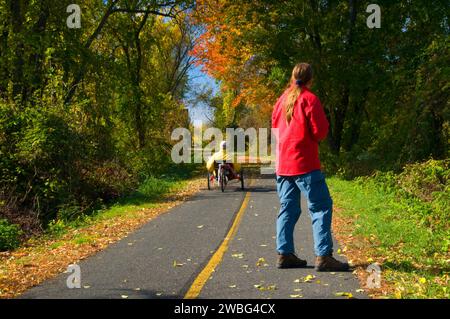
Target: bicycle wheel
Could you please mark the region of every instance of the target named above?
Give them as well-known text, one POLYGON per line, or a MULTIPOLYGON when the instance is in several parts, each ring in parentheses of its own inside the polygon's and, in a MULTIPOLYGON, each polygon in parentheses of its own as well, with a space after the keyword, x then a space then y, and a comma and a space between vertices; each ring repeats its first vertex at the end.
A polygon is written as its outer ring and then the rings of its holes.
POLYGON ((207 178, 207 184, 208 190, 211 190, 211 175, 208 171, 207 178))
POLYGON ((226 183, 225 170, 222 168, 220 171, 220 183, 221 191, 224 192, 225 190, 226 183))

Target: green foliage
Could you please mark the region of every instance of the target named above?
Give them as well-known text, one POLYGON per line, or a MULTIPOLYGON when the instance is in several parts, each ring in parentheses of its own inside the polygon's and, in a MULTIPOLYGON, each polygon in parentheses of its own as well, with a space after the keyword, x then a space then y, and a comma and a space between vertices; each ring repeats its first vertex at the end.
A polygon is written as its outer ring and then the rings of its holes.
POLYGON ((353 219, 354 235, 360 235, 369 240, 372 257, 381 257, 385 259, 383 274, 384 278, 396 284, 398 289, 398 296, 409 298, 426 297, 441 298, 449 298, 449 292, 445 290, 444 286, 436 283, 448 281, 448 263, 450 247, 450 206, 447 179, 449 172, 448 161, 430 161, 425 163, 407 166, 404 172, 397 174, 391 172, 385 173, 378 173, 371 177, 365 177, 359 178, 354 181, 345 181, 335 177, 328 180, 337 206, 342 209, 345 214, 353 219), (425 278, 423 284, 417 285, 419 278, 425 278))
MULTIPOLYGON (((188 87, 188 71, 192 62, 188 52, 193 43, 191 26, 183 13, 179 13, 176 20, 154 15, 143 15, 136 12, 149 6, 157 12, 159 8, 167 7, 167 3, 160 1, 117 1, 115 6, 137 11, 132 13, 111 12, 111 6, 104 1, 83 1, 77 3, 83 8, 83 27, 80 31, 67 28, 65 14, 68 1, 35 0, 32 5, 10 5, 8 1, 0 0, 0 204, 0 214, 6 212, 22 215, 39 216, 42 225, 57 233, 69 224, 80 222, 119 197, 126 197, 135 191, 138 185, 150 176, 158 176, 170 169, 171 131, 177 127, 189 127, 188 113, 182 102, 188 87), (98 36, 93 33, 100 27, 98 36), (107 23, 101 24, 103 17, 107 23)), ((184 9, 184 2, 179 2, 177 8, 184 9)))
POLYGON ((20 243, 20 237, 23 233, 18 225, 11 224, 5 219, 0 219, 0 251, 12 250, 13 249, 18 247, 20 243))
MULTIPOLYGON (((311 63, 314 70, 313 90, 321 99, 331 125, 327 145, 323 146, 324 161, 330 172, 339 172, 349 178, 360 175, 369 175, 375 170, 390 171, 401 171, 405 164, 424 161, 430 158, 443 159, 449 156, 450 100, 450 88, 448 3, 443 1, 378 1, 382 11, 382 28, 370 30, 365 22, 369 15, 366 11, 368 3, 363 1, 267 1, 263 0, 247 1, 225 0, 216 6, 205 6, 206 13, 202 21, 214 35, 203 44, 198 46, 200 57, 206 59, 205 65, 208 70, 234 89, 235 96, 247 96, 245 109, 256 108, 253 104, 275 104, 275 99, 269 94, 260 94, 259 99, 255 91, 269 92, 277 96, 288 83, 293 66, 299 62, 311 63), (238 49, 236 53, 230 49, 230 42, 238 49), (214 34, 215 29, 220 30, 221 34, 214 34)), ((259 120, 248 121, 245 111, 240 113, 247 123, 263 123, 270 121, 270 110, 263 112, 254 112, 251 116, 259 120)))
POLYGON ((449 187, 450 175, 450 160, 437 161, 435 160, 430 160, 430 161, 423 163, 407 165, 405 168, 403 173, 399 175, 398 182, 401 188, 404 192, 412 197, 416 197, 425 202, 432 202, 442 195, 448 194, 447 198, 450 202, 450 191, 449 187))
POLYGON ((60 236, 66 233, 67 229, 68 226, 67 226, 65 221, 61 219, 57 220, 54 220, 49 223, 46 231, 49 235, 54 236, 60 236))
POLYGON ((139 187, 138 192, 141 196, 142 195, 147 198, 157 198, 163 194, 167 193, 172 190, 174 186, 174 182, 172 182, 168 180, 163 179, 159 179, 152 177, 150 177, 139 187))

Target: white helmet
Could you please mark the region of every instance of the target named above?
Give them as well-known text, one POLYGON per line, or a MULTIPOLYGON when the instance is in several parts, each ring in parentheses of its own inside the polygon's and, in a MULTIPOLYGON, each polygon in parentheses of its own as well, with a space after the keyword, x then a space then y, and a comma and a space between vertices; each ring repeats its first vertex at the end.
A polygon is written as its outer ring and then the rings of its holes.
POLYGON ((226 150, 227 146, 227 145, 226 141, 222 141, 220 144, 220 149, 225 150, 226 150))

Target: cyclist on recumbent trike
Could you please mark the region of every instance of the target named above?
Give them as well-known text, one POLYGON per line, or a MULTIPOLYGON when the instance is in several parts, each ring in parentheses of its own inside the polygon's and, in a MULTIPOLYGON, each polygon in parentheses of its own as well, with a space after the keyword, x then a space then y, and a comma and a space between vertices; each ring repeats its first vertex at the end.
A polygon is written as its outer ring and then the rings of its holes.
POLYGON ((233 163, 233 157, 226 152, 227 146, 226 142, 224 140, 220 145, 220 149, 218 153, 213 154, 211 158, 207 161, 208 179, 208 189, 211 189, 211 184, 214 184, 214 181, 218 182, 222 188, 222 192, 224 190, 224 186, 231 180, 237 180, 241 181, 241 188, 244 189, 243 176, 241 166, 237 163, 233 163), (221 176, 222 172, 224 180, 222 184, 221 176))

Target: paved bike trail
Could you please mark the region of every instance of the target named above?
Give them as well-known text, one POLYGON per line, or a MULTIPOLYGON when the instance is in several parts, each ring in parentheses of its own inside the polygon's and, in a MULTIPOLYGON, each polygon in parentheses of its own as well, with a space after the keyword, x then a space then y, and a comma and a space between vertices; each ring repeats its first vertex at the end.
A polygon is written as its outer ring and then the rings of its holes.
POLYGON ((352 273, 316 273, 312 267, 314 260, 311 222, 303 200, 303 214, 297 226, 295 238, 297 250, 300 257, 307 259, 311 267, 304 269, 276 270, 275 223, 279 207, 274 178, 267 177, 254 180, 245 192, 241 192, 237 184, 231 184, 223 194, 217 189, 210 191, 204 190, 171 211, 151 221, 132 234, 98 254, 79 263, 81 271, 81 289, 68 289, 66 282, 69 274, 64 273, 24 293, 20 298, 87 299, 183 299, 193 283, 209 262, 224 240, 240 211, 242 219, 234 236, 229 239, 229 246, 222 258, 218 261, 211 276, 201 288, 198 298, 217 299, 229 299, 342 298, 335 293, 350 292, 356 298, 368 298, 365 294, 360 292, 359 282, 352 273), (242 205, 248 191, 249 199, 244 211, 242 205), (304 282, 308 275, 311 280, 304 282))

